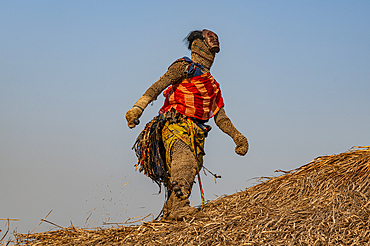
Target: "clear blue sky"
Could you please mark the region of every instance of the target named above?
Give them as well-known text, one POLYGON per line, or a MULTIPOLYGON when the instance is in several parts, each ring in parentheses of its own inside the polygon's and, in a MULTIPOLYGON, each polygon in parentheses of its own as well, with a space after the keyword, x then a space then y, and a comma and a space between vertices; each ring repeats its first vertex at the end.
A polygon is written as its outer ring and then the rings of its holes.
MULTIPOLYGON (((233 193, 253 185, 255 177, 276 175, 275 169, 290 170, 307 163, 318 156, 343 152, 355 145, 370 145, 370 14, 370 1, 128 1, 25 1, 7 0, 0 3, 0 218, 19 218, 19 222, 12 222, 12 228, 22 233, 33 230, 51 209, 49 220, 62 226, 69 226, 71 219, 75 226, 102 226, 103 221, 123 222, 130 217, 159 213, 164 201, 164 194, 156 195, 158 188, 150 179, 134 170, 136 159, 131 147, 146 122, 156 115, 163 102, 162 96, 146 110, 138 127, 130 131, 126 124, 125 114, 150 85, 166 72, 168 66, 178 58, 191 55, 181 40, 192 30, 205 28, 213 30, 220 36, 221 48, 211 72, 221 85, 227 113, 237 128, 248 137, 251 151, 244 157, 236 156, 232 139, 220 131, 212 120, 213 129, 206 143, 205 166, 223 177, 215 185, 212 177, 202 175, 206 199, 213 199, 220 195, 233 193), (85 220, 93 209, 92 215, 85 225, 85 220)), ((199 189, 196 183, 192 197, 194 205, 199 205, 199 189)), ((0 221, 1 237, 5 230, 5 222, 0 221)), ((51 226, 44 224, 37 231, 49 230, 51 226)))

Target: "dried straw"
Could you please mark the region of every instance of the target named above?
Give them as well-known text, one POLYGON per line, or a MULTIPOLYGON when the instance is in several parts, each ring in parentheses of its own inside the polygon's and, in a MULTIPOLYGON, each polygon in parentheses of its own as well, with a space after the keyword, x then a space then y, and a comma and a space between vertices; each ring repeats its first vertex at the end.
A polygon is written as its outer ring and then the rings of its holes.
POLYGON ((281 176, 269 179, 248 189, 229 196, 220 197, 208 203, 203 211, 199 212, 192 218, 181 221, 160 221, 144 222, 140 225, 105 229, 78 229, 73 226, 57 230, 31 234, 16 234, 16 245, 171 245, 367 245, 370 240, 370 191, 369 187, 370 165, 370 146, 354 148, 347 152, 336 155, 318 157, 309 163, 297 169, 287 172, 281 176))

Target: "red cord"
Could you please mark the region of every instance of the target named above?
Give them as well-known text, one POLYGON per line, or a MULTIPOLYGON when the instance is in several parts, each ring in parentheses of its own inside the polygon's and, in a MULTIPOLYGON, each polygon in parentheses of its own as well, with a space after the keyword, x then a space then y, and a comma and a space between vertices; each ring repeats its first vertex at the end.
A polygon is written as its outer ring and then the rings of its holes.
POLYGON ((202 209, 203 209, 205 205, 205 201, 204 194, 201 181, 200 177, 200 173, 198 173, 198 180, 200 189, 202 204, 202 209))

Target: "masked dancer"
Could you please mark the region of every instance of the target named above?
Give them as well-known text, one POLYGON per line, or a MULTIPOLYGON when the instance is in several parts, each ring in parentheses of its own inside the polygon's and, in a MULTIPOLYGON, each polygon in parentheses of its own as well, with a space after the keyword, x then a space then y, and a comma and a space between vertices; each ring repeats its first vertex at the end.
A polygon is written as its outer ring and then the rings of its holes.
POLYGON ((143 95, 126 114, 129 129, 133 128, 139 123, 139 119, 148 104, 155 100, 163 92, 165 99, 164 104, 159 111, 159 115, 147 124, 136 140, 134 147, 138 160, 136 166, 160 186, 164 184, 167 194, 167 198, 163 210, 163 219, 174 220, 180 220, 197 212, 196 208, 190 206, 189 198, 195 178, 203 164, 204 148, 204 142, 211 128, 206 123, 213 117, 216 125, 225 133, 231 137, 236 145, 235 153, 244 156, 248 150, 248 139, 236 129, 226 114, 219 84, 211 75, 210 70, 215 58, 216 53, 220 52, 220 45, 218 36, 211 30, 193 31, 184 39, 191 53, 191 59, 187 57, 180 58, 171 64, 165 74, 157 81, 149 87, 143 95))

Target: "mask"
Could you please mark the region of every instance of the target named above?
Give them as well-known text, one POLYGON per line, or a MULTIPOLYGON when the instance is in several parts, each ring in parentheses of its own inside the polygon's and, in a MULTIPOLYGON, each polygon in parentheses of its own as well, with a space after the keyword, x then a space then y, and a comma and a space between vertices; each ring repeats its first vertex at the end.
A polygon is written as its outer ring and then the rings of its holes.
POLYGON ((214 53, 218 53, 220 50, 220 45, 218 40, 218 36, 213 32, 209 30, 203 29, 202 31, 203 37, 210 50, 214 53))

